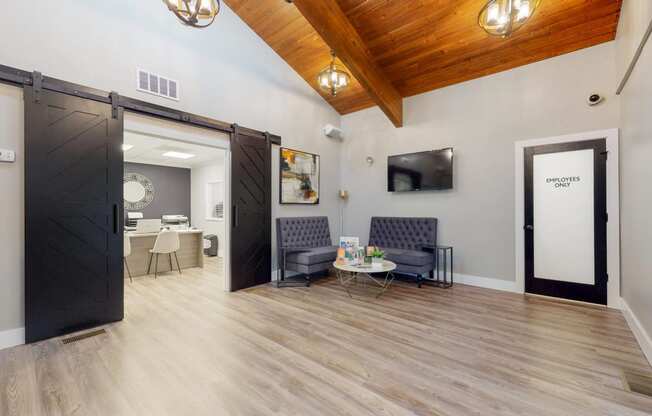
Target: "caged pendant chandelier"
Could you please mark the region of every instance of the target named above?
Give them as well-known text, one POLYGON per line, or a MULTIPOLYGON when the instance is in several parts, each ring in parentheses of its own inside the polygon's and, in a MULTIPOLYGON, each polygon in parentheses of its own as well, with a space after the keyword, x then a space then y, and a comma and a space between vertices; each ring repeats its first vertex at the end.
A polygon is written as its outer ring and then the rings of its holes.
POLYGON ((181 22, 186 25, 197 28, 204 28, 210 26, 214 21, 220 10, 220 0, 163 0, 163 1, 171 12, 174 13, 181 22))
POLYGON ((335 64, 335 60, 336 56, 334 51, 331 51, 331 57, 332 57, 330 65, 319 73, 317 80, 319 87, 324 91, 330 92, 331 96, 336 96, 338 92, 347 88, 350 82, 350 75, 345 71, 335 64))
POLYGON ((507 37, 524 25, 534 13, 542 0, 490 0, 481 10, 478 17, 478 24, 488 33, 494 36, 507 37))

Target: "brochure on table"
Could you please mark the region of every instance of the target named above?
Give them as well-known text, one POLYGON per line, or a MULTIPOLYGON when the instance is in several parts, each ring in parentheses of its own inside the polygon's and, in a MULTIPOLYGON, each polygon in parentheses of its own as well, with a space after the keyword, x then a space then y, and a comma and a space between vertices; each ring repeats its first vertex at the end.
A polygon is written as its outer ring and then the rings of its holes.
POLYGON ((365 258, 370 259, 371 251, 373 251, 374 247, 366 247, 360 246, 359 237, 341 237, 340 239, 336 263, 342 265, 363 266, 367 265, 370 267, 382 267, 382 264, 372 264, 365 262, 365 258))

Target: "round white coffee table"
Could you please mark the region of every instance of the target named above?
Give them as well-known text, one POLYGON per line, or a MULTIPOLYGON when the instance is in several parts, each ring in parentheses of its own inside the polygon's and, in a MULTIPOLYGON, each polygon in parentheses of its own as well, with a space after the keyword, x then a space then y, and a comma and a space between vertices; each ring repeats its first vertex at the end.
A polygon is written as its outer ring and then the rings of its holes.
POLYGON ((335 261, 332 266, 336 269, 339 282, 346 290, 349 296, 353 297, 349 291, 348 286, 351 281, 357 281, 357 278, 361 276, 366 278, 381 288, 380 292, 376 296, 376 298, 380 297, 391 285, 395 277, 393 273, 397 266, 393 262, 385 260, 380 266, 364 265, 351 265, 339 264, 335 261), (384 275, 384 279, 372 276, 372 274, 377 274, 384 275))

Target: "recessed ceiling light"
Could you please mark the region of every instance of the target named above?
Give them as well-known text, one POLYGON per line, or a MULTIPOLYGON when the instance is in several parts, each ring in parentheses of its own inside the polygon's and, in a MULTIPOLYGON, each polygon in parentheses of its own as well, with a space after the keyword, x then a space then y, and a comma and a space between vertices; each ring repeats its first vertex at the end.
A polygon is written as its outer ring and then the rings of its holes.
POLYGON ((133 145, 127 144, 123 144, 122 146, 122 150, 125 152, 133 148, 135 146, 133 145))
POLYGON ((174 151, 170 151, 162 154, 165 157, 183 159, 189 159, 195 157, 195 155, 193 154, 178 152, 174 151))

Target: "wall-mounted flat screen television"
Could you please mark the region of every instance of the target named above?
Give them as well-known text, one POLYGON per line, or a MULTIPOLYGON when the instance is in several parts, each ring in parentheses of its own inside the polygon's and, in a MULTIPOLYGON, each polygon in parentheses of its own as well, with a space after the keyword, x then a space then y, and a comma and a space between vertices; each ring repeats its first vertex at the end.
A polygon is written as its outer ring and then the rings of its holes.
POLYGON ((451 148, 437 150, 391 156, 388 157, 388 192, 418 191, 431 190, 444 190, 453 188, 453 149, 451 148))

